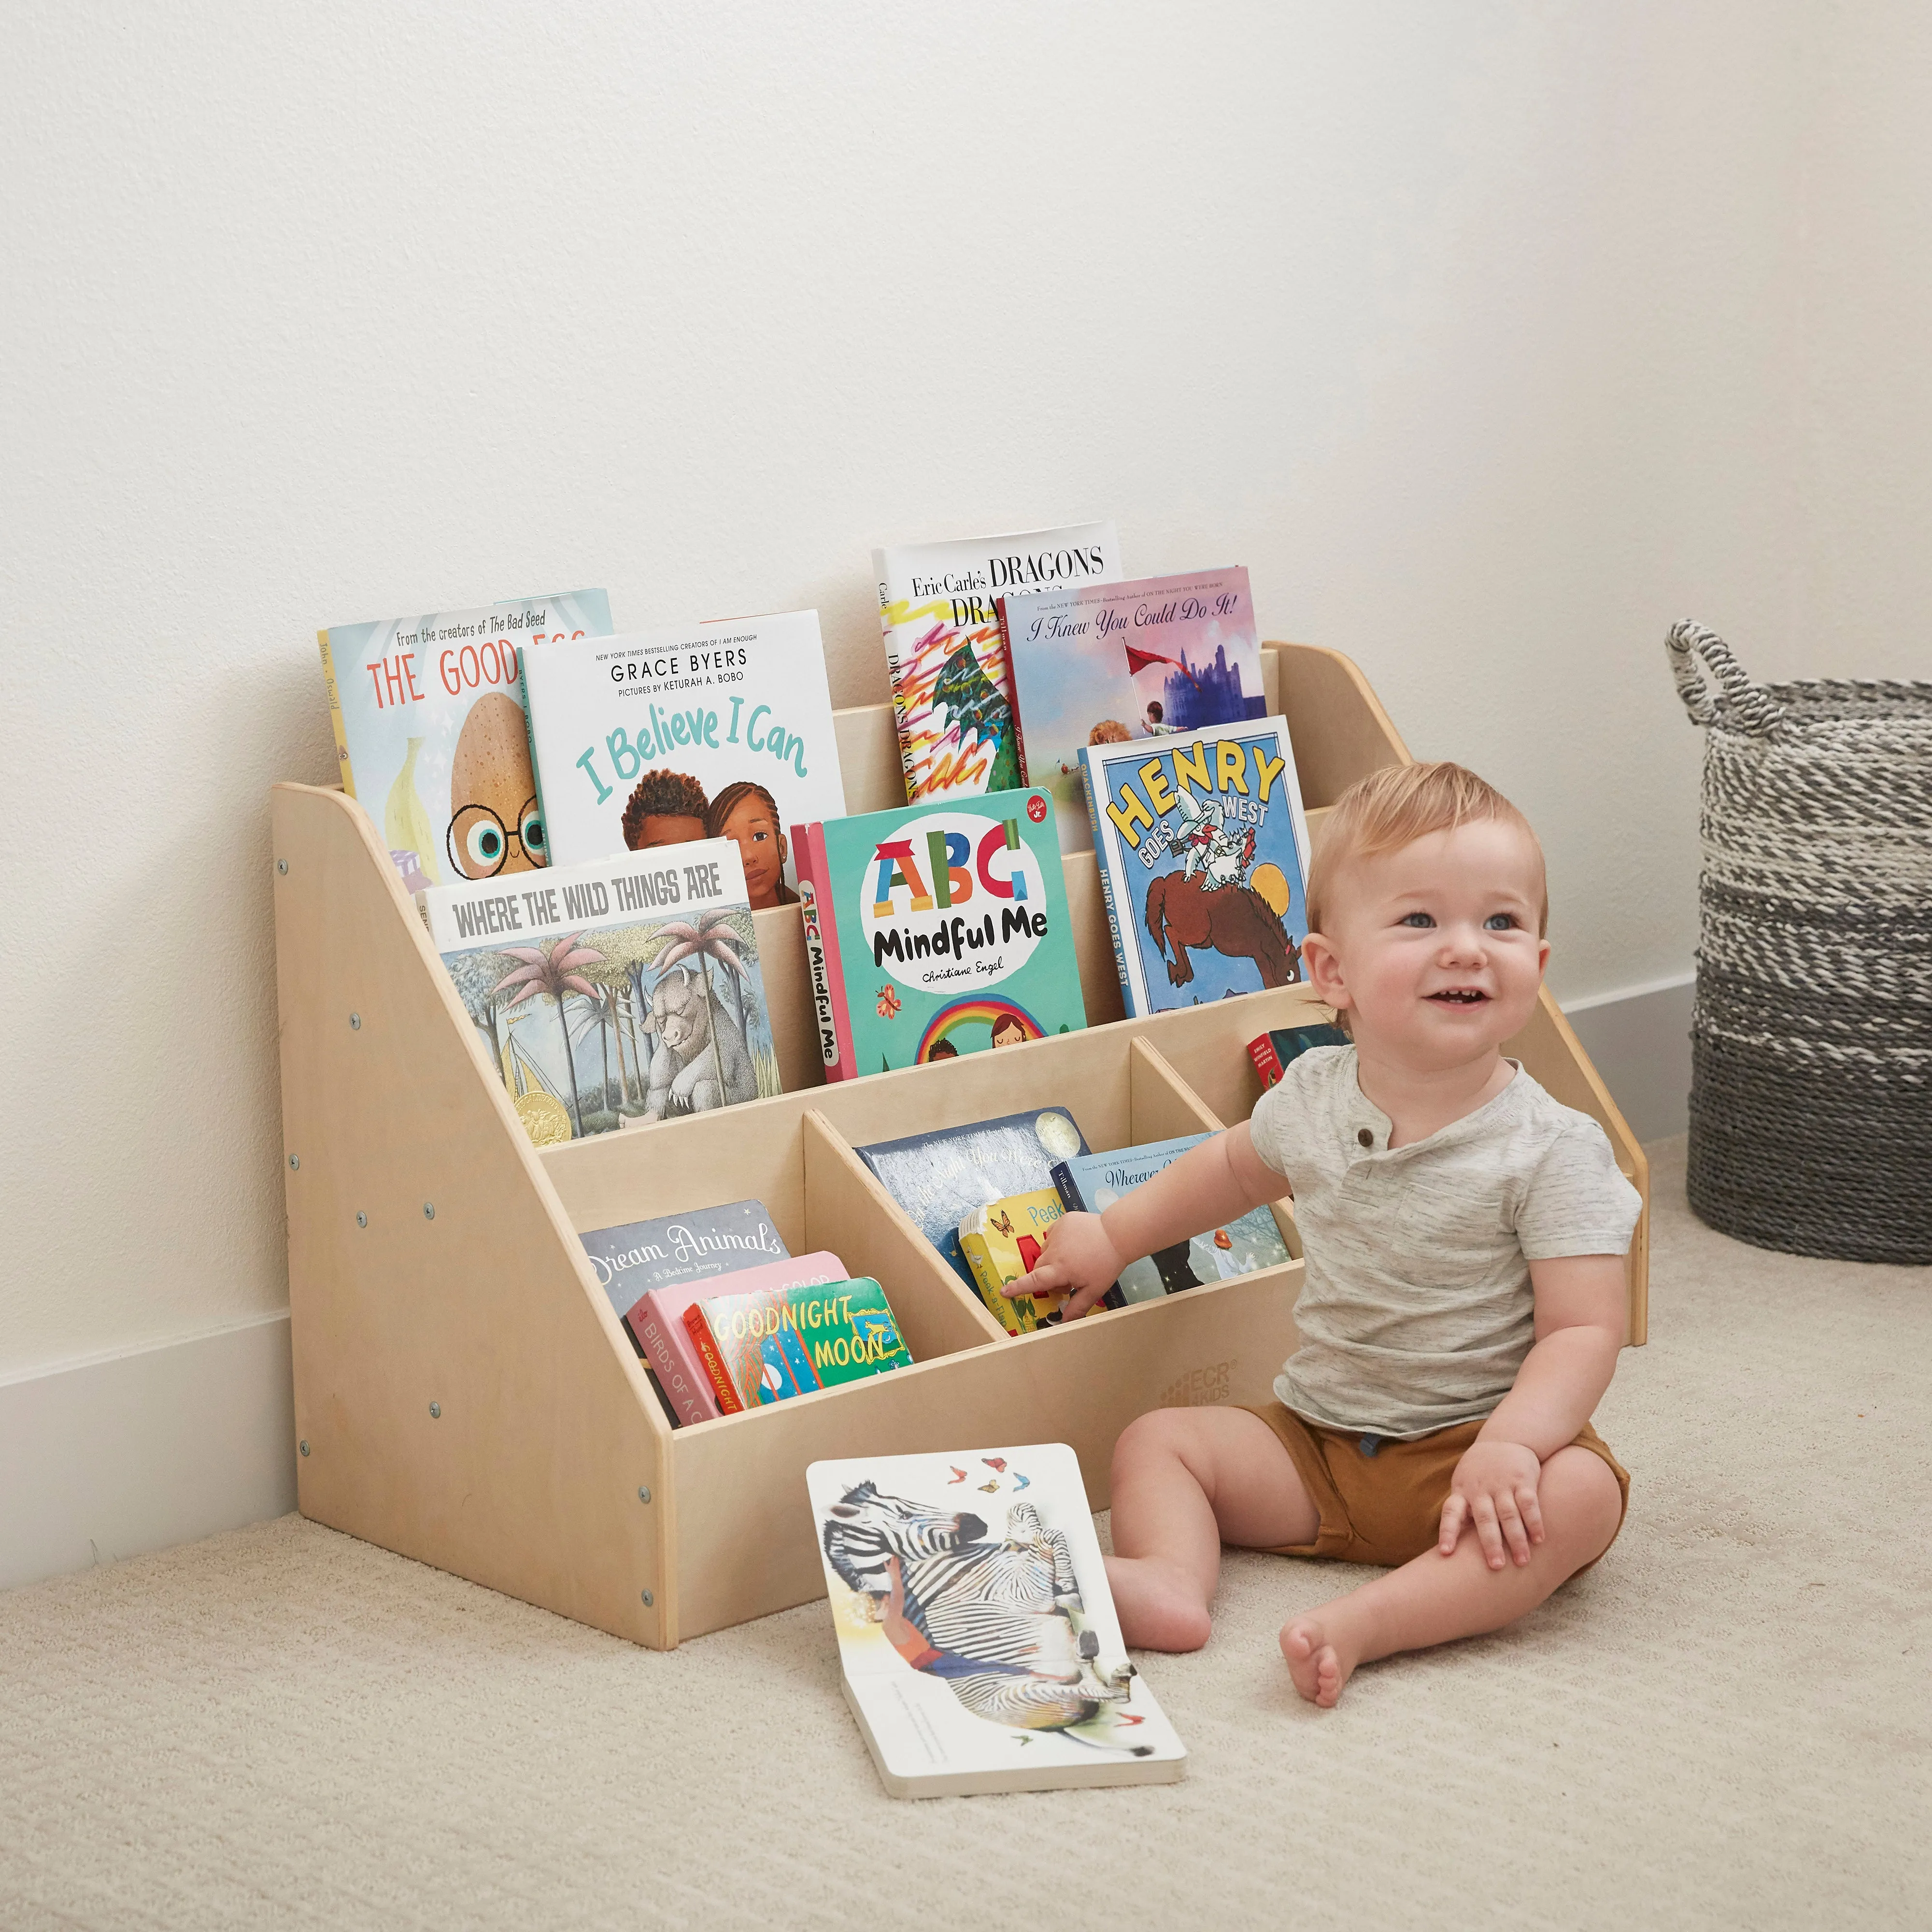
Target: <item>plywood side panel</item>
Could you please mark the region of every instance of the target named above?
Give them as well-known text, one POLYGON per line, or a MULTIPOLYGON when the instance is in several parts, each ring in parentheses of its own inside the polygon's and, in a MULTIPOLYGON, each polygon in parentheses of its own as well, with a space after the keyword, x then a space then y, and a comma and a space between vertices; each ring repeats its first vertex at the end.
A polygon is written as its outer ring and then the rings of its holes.
POLYGON ((291 1303, 300 1508, 310 1518, 618 1635, 657 1646, 675 1642, 674 1506, 666 1478, 670 1432, 462 1007, 364 812, 338 791, 283 784, 272 795, 275 912, 291 1303))
POLYGON ((892 705, 884 704, 835 710, 833 719, 847 815, 854 815, 896 808, 907 803, 904 774, 892 705))
POLYGON ((765 999, 783 1090, 789 1093, 824 1084, 825 1073, 812 1013, 812 1004, 801 914, 796 906, 781 906, 752 913, 765 999))
POLYGON ((1279 666, 1280 708, 1288 720, 1306 806, 1328 806, 1354 780, 1387 764, 1414 762, 1405 744, 1358 668, 1340 652, 1311 646, 1282 643, 1270 645, 1279 666))

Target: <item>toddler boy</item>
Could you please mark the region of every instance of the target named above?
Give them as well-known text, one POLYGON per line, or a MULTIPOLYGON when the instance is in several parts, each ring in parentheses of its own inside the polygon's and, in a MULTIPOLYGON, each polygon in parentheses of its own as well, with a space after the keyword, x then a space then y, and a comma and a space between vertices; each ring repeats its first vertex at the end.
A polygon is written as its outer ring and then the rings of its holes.
POLYGON ((1150 1412, 1124 1430, 1114 1454, 1111 1580, 1127 1642, 1153 1649, 1191 1650, 1206 1642, 1222 1544, 1395 1568, 1282 1628, 1280 1645, 1302 1696, 1331 1706, 1359 1664, 1504 1626, 1602 1555, 1621 1527, 1629 1479, 1588 1422, 1612 1375, 1624 1328, 1624 1256, 1641 1205, 1595 1120, 1557 1102, 1499 1048, 1530 1017, 1549 952, 1544 857, 1522 814, 1473 772, 1442 764, 1384 768, 1349 789, 1324 826, 1309 881, 1304 970, 1354 1042, 1303 1053, 1243 1125, 1211 1138, 1099 1215, 1070 1214, 1053 1226, 1038 1267, 1009 1293, 1068 1292, 1067 1317, 1084 1314, 1130 1261, 1292 1192, 1306 1264, 1296 1313, 1300 1340, 1264 1408, 1198 1408, 1150 1412))

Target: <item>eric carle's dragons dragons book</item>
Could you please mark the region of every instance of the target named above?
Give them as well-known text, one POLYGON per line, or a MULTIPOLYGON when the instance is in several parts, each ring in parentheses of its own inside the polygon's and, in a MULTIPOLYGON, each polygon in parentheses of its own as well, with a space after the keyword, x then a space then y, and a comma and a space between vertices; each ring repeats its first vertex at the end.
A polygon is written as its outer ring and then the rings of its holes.
POLYGON ((1111 521, 1007 536, 875 549, 872 557, 908 800, 1004 790, 1023 783, 1013 718, 1010 678, 995 601, 1010 593, 1047 586, 1116 580, 1122 575, 1118 536, 1111 521))
POLYGON ((1081 746, 1078 752, 1094 833, 1096 854, 1127 1014, 1137 1017, 1300 980, 1300 942, 1306 933, 1305 898, 1309 838, 1287 724, 1278 717, 1134 741, 1081 746))
POLYGON ((479 608, 330 627, 318 633, 344 787, 369 812, 410 890, 516 873, 548 863, 549 850, 532 773, 520 680, 526 653, 610 631, 608 596, 600 590, 504 602, 479 608))
POLYGON ((1024 790, 926 803, 795 827, 806 954, 826 1080, 840 1080, 1084 1028, 1085 1016, 1051 800, 1040 791, 1024 790))
POLYGON ((1239 567, 1109 584, 1066 586, 1011 596, 1001 601, 1001 620, 1009 648, 1026 782, 1051 790, 1060 809, 1063 848, 1084 847, 1088 838, 1078 752, 1084 745, 1144 740, 1260 718, 1266 712, 1258 638, 1246 571, 1239 567))
POLYGON ((524 688, 538 784, 554 862, 567 865, 625 851, 711 837, 729 837, 739 848, 753 910, 795 902, 795 871, 784 835, 796 822, 843 814, 845 804, 817 612, 807 610, 583 639, 526 658, 524 688))
POLYGON ((1075 1451, 1062 1443, 813 1462, 806 1470, 806 1490, 824 1564, 846 1699, 890 1796, 914 1798, 1180 1780, 1186 1750, 1125 1650, 1075 1451))
POLYGON ((518 875, 426 890, 419 896, 432 939, 530 1136, 538 1146, 777 1094, 782 1088, 738 847, 722 837, 665 850, 622 854, 586 865, 549 867, 539 878, 518 875))

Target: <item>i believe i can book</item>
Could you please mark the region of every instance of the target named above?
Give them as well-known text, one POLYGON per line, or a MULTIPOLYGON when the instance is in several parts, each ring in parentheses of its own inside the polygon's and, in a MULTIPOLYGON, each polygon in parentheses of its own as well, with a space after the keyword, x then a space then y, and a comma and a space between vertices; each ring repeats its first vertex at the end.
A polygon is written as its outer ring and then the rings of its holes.
POLYGON ((329 627, 318 632, 343 785, 368 811, 410 890, 540 868, 549 862, 548 842, 538 803, 523 710, 521 676, 526 652, 610 631, 607 594, 592 590, 454 611, 329 627))
POLYGON ((919 805, 795 827, 806 951, 820 1052, 828 1080, 841 1080, 1083 1029, 1086 1023, 1052 802, 1042 791, 1024 790, 919 805))
POLYGON ((430 937, 528 1134, 538 1146, 734 1104, 782 1090, 738 847, 722 838, 460 886, 432 889, 419 895, 430 937))
POLYGON ((874 549, 873 562, 908 800, 1006 790, 1023 783, 1006 649, 996 604, 1005 595, 1052 586, 1117 580, 1122 574, 1118 532, 1108 521, 1010 535, 874 549))
POLYGON ((737 845, 754 910, 796 902, 796 868, 784 834, 794 823, 843 814, 845 806, 817 612, 806 610, 584 639, 526 658, 524 683, 538 781, 554 863, 565 864, 710 837, 728 837, 737 845))
POLYGON ((1252 723, 1079 748, 1098 866, 1126 1012, 1137 1017, 1294 982, 1300 979, 1300 941, 1306 936, 1306 826, 1286 722, 1278 716, 1252 723))

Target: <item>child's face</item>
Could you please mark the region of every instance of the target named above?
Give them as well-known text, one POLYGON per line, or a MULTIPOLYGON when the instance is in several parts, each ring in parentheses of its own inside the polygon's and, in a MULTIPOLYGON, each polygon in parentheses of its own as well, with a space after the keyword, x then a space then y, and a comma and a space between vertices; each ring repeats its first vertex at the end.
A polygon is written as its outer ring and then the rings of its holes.
POLYGON ((723 835, 733 839, 740 850, 746 880, 749 902, 754 908, 766 909, 778 903, 778 893, 786 856, 786 843, 764 800, 752 793, 739 802, 728 814, 722 827, 723 835))
POLYGON ((642 820, 638 850, 648 850, 665 845, 696 842, 706 836, 702 818, 668 814, 650 814, 642 820))
POLYGON ((1544 875, 1534 845, 1516 825, 1485 820, 1429 835, 1398 850, 1358 860, 1336 879, 1328 934, 1310 935, 1304 952, 1311 981, 1328 1003, 1348 1010, 1358 1046, 1420 1072, 1448 1069, 1492 1051, 1523 1026, 1535 1004, 1550 946, 1538 934, 1544 875))

